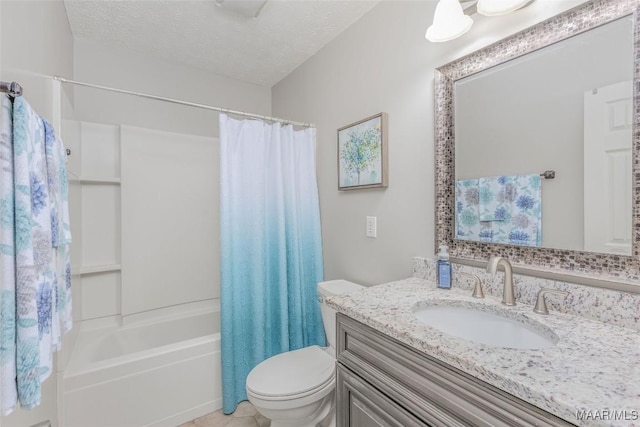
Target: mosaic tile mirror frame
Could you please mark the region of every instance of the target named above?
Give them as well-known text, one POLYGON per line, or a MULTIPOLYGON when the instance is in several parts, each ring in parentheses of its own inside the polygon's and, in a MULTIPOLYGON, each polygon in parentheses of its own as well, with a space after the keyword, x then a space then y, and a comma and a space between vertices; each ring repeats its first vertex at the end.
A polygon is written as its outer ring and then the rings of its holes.
POLYGON ((463 263, 486 262, 490 256, 500 255, 509 258, 515 267, 520 267, 520 271, 533 270, 561 278, 572 277, 576 282, 605 287, 616 287, 640 293, 640 126, 640 29, 638 23, 640 8, 640 0, 596 0, 588 2, 478 51, 436 69, 435 74, 435 112, 436 248, 443 244, 449 245, 453 259, 463 263), (455 81, 620 18, 633 15, 633 53, 634 57, 633 90, 632 191, 632 245, 631 256, 613 255, 570 250, 520 246, 459 240, 454 239, 455 222, 455 184, 454 85, 455 81))

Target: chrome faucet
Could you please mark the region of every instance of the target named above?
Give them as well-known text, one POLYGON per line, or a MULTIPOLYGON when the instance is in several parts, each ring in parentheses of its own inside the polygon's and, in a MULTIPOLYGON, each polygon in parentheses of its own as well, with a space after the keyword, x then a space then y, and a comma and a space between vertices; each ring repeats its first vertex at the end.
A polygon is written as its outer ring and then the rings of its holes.
POLYGON ((504 280, 503 295, 502 304, 509 306, 516 306, 514 295, 513 276, 511 263, 506 258, 499 256, 490 258, 487 267, 487 272, 495 277, 497 271, 499 266, 503 267, 505 273, 504 280))

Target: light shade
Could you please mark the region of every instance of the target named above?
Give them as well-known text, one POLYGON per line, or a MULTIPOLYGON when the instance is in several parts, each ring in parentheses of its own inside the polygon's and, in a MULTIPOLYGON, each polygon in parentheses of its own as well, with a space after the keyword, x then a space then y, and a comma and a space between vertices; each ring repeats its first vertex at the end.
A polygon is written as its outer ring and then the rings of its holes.
POLYGON ((222 6, 223 8, 240 15, 246 18, 258 18, 261 12, 268 0, 214 0, 214 4, 218 6, 222 6))
POLYGON ((433 24, 428 28, 425 36, 428 41, 435 42, 443 42, 454 39, 464 34, 471 28, 473 21, 469 16, 465 15, 459 0, 439 0, 435 10, 433 24))
POLYGON ((478 0, 477 7, 477 12, 483 15, 488 16, 494 16, 503 15, 514 11, 521 8, 530 2, 532 0, 478 0))

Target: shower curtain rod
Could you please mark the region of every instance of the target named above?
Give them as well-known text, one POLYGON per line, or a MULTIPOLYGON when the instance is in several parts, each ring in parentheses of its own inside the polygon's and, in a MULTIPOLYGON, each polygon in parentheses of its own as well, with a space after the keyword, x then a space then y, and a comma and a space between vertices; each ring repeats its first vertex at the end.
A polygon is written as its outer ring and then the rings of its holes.
POLYGON ((195 103, 159 96, 114 88, 72 80, 57 76, 52 79, 65 83, 88 87, 119 93, 132 95, 144 98, 158 100, 181 105, 190 106, 198 108, 210 110, 253 118, 298 126, 315 128, 315 125, 311 123, 292 121, 279 118, 249 113, 203 104, 195 103))

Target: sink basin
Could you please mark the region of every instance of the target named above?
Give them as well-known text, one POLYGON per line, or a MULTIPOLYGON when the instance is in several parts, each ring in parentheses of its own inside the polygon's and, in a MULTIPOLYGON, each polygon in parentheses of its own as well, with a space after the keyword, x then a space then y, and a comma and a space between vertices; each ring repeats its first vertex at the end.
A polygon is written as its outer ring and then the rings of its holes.
POLYGON ((558 340, 550 330, 546 335, 538 330, 548 329, 541 325, 537 328, 533 325, 528 325, 497 314, 474 308, 451 306, 433 305, 435 306, 421 307, 413 311, 419 321, 446 334, 467 340, 495 347, 522 349, 541 349, 554 347, 558 340))

